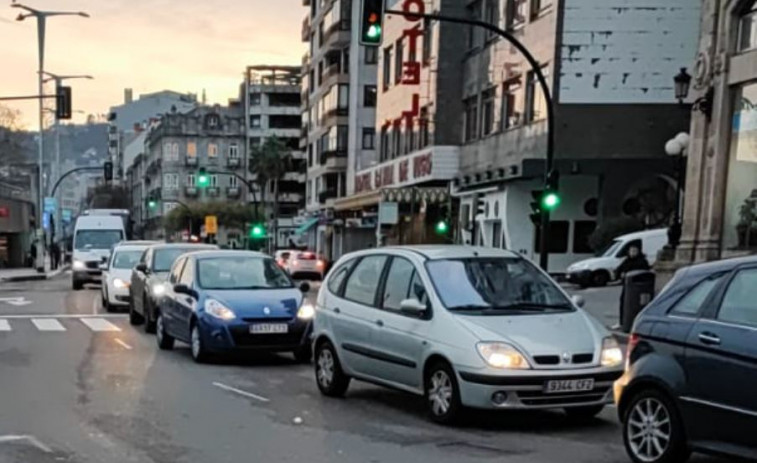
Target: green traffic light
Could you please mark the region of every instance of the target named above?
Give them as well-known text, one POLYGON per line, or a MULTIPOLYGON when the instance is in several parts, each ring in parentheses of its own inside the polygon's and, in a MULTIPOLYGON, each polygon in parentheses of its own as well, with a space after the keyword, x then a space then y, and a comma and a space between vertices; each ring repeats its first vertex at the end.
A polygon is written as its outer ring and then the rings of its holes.
POLYGON ((148 202, 148 207, 151 209, 155 209, 157 206, 157 202, 152 200, 148 202))
POLYGON ((260 225, 256 225, 252 227, 250 234, 252 238, 261 238, 265 236, 265 229, 260 225))
POLYGON ((200 175, 198 178, 198 184, 200 187, 204 187, 208 185, 209 181, 209 179, 207 175, 200 175))
POLYGON ((368 39, 376 40, 380 38, 381 34, 381 26, 377 24, 372 24, 368 29, 366 35, 368 39))
POLYGON ((449 231, 449 226, 446 221, 442 220, 437 223, 435 229, 438 235, 439 234, 445 234, 449 231))
POLYGON ((555 193, 547 193, 543 198, 542 203, 543 207, 548 210, 552 210, 556 208, 560 205, 561 201, 560 196, 555 193))

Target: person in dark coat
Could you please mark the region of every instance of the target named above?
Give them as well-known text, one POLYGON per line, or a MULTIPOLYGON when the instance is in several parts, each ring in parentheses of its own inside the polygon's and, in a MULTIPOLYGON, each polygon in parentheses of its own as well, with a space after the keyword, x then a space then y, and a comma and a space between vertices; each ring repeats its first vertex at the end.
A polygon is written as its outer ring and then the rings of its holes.
POLYGON ((56 270, 59 267, 61 258, 61 251, 60 246, 57 242, 53 242, 51 246, 51 262, 52 270, 56 270))
POLYGON ((634 271, 647 271, 651 269, 651 267, 645 255, 640 250, 638 246, 631 246, 629 249, 626 257, 616 270, 616 275, 621 281, 620 308, 620 322, 623 323, 624 312, 625 286, 624 279, 627 273, 634 271))

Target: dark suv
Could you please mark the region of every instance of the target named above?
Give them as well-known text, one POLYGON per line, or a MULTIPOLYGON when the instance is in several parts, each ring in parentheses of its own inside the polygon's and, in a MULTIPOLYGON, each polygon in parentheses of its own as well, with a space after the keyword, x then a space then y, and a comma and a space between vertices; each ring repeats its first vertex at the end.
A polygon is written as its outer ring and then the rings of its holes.
POLYGON ((721 261, 688 267, 678 272, 673 280, 637 319, 629 342, 626 374, 615 384, 615 397, 623 427, 623 437, 628 454, 635 462, 654 463, 682 462, 686 460, 692 451, 714 453, 757 459, 757 299, 757 256, 721 261))

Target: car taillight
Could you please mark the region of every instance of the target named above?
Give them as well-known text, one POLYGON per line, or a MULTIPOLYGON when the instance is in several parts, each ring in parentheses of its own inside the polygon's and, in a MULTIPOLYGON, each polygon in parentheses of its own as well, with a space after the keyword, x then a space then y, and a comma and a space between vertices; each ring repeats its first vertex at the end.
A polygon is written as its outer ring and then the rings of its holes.
POLYGON ((637 346, 640 340, 640 336, 636 333, 632 333, 629 338, 627 347, 626 356, 626 368, 627 370, 630 364, 631 355, 633 351, 637 346))
POLYGON ((317 261, 317 266, 323 268, 325 264, 324 261, 320 260, 317 261))

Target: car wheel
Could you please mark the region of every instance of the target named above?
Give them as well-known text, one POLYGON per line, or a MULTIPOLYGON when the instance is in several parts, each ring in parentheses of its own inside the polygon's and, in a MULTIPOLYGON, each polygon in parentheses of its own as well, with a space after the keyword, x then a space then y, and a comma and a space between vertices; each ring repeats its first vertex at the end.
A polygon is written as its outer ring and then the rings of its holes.
POLYGON ((135 311, 134 305, 133 298, 130 298, 129 307, 129 321, 132 326, 136 326, 141 324, 144 322, 144 318, 135 311))
POLYGON ((309 345, 304 346, 293 352, 296 361, 300 363, 310 363, 313 354, 311 345, 307 344, 309 345))
POLYGON ((164 320, 161 314, 158 314, 156 325, 156 337, 158 345, 161 350, 170 350, 174 348, 175 339, 165 331, 164 320))
POLYGON ((433 421, 442 424, 450 424, 456 421, 460 416, 462 409, 462 405, 460 400, 459 389, 454 371, 446 362, 436 362, 429 368, 425 379, 426 401, 428 414, 433 421))
POLYGON ((654 390, 640 392, 632 398, 624 415, 623 424, 623 435, 626 451, 633 461, 637 463, 680 463, 688 460, 690 453, 681 420, 673 403, 664 395, 654 390))
POLYGON ((152 309, 152 304, 149 299, 145 299, 144 320, 145 320, 144 327, 145 333, 150 334, 156 333, 156 322, 152 320, 151 314, 155 312, 152 309))
POLYGON ((605 407, 604 405, 596 405, 592 406, 572 407, 564 409, 569 419, 576 421, 588 421, 596 417, 605 407))
POLYGON ((331 397, 343 397, 349 386, 351 378, 344 374, 335 350, 331 343, 327 342, 322 342, 316 349, 315 374, 318 387, 322 394, 331 397))
POLYGON ((191 353, 193 358, 195 362, 200 363, 206 363, 209 359, 209 354, 206 349, 203 342, 201 332, 197 323, 193 323, 191 330, 190 341, 191 353))
POLYGON ((591 276, 591 282, 593 286, 598 287, 603 287, 607 285, 610 279, 609 274, 605 271, 594 271, 591 276))

